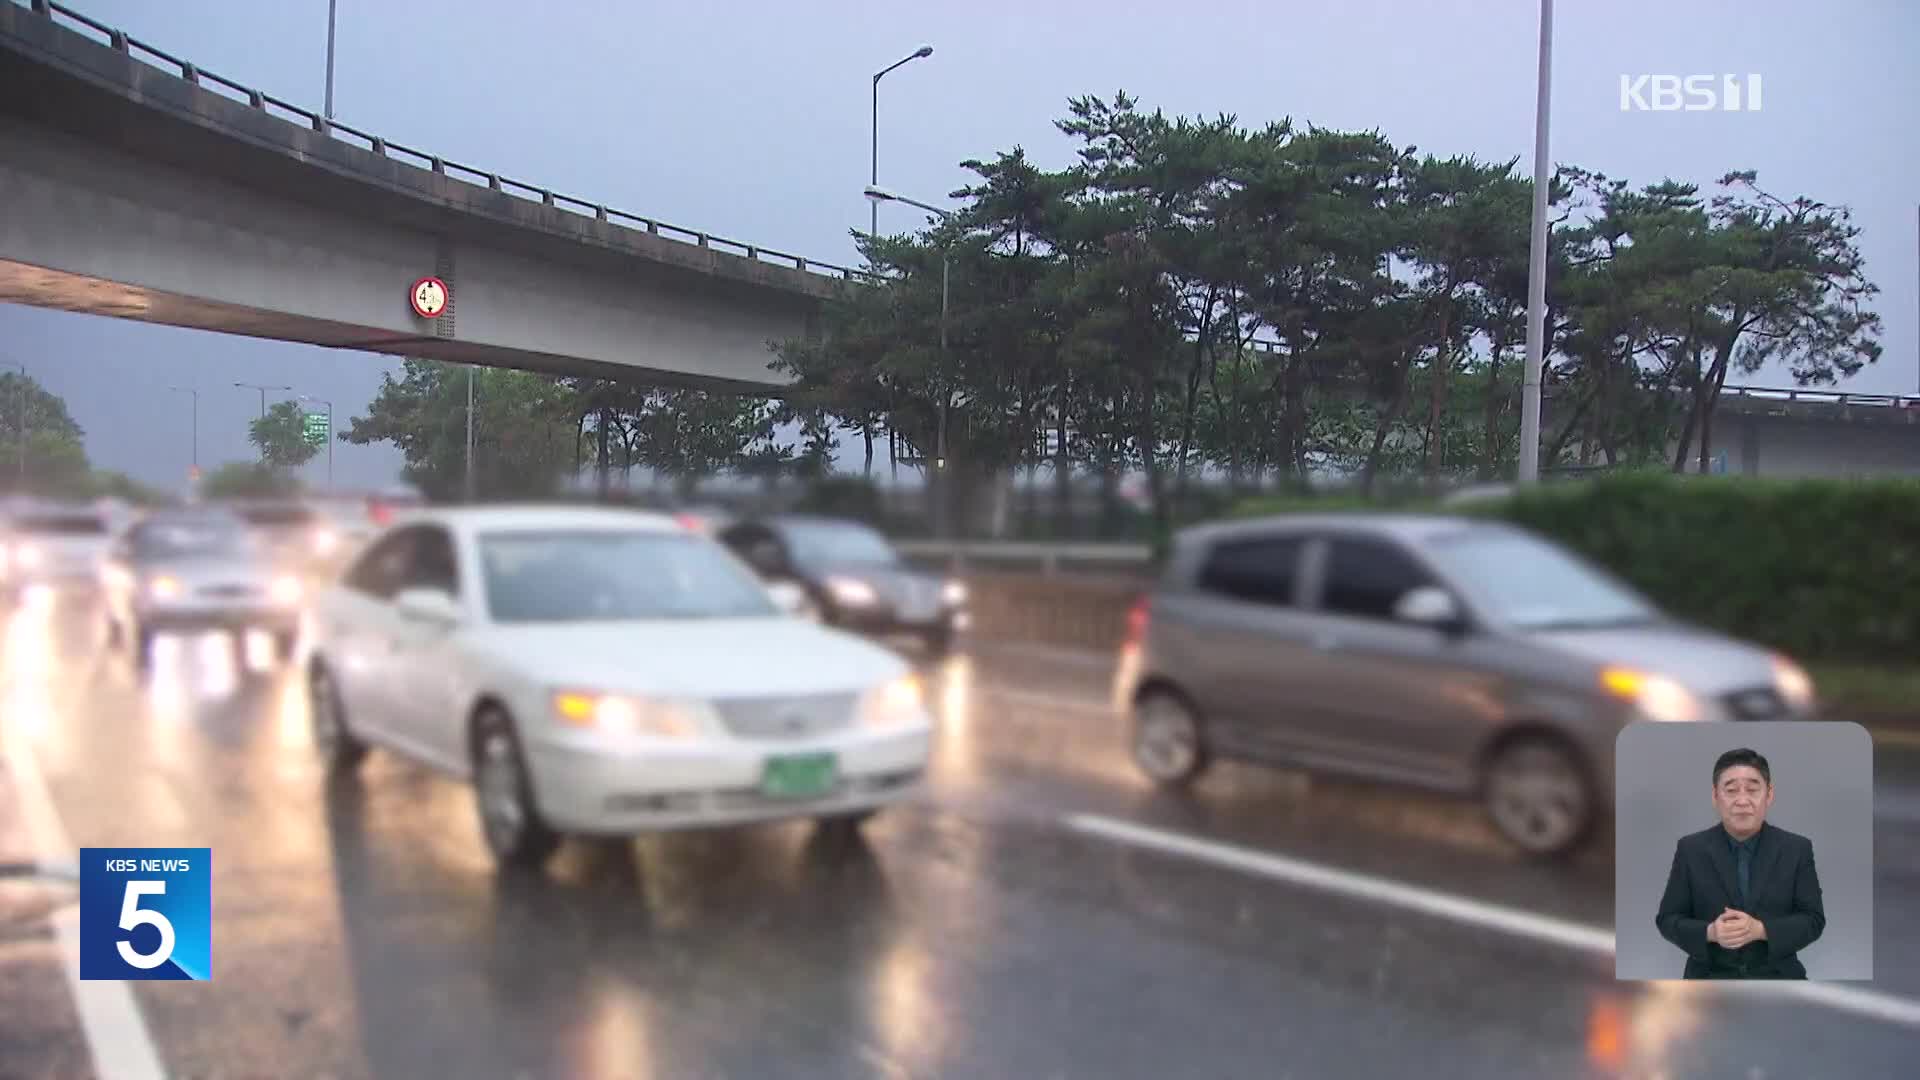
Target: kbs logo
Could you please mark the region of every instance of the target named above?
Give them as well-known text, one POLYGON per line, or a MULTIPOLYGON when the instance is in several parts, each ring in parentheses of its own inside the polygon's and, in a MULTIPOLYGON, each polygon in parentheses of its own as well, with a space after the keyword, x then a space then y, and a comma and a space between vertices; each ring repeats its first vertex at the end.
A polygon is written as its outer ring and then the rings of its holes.
POLYGON ((84 980, 205 980, 210 979, 210 848, 82 848, 80 854, 80 978, 84 980))
POLYGON ((1759 74, 1737 75, 1622 75, 1620 79, 1620 111, 1760 111, 1762 106, 1762 78, 1759 74))

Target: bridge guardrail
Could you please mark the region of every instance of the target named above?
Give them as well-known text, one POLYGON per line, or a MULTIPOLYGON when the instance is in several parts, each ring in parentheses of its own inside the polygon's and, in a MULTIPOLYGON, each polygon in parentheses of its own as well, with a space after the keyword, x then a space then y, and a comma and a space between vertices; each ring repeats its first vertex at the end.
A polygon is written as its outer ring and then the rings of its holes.
MULTIPOLYGON (((868 280, 872 276, 866 271, 796 255, 615 209, 606 205, 455 162, 380 137, 293 104, 207 70, 109 26, 53 0, 23 0, 33 13, 52 19, 63 19, 103 37, 110 48, 162 70, 173 69, 181 79, 197 86, 215 85, 262 112, 287 114, 318 133, 335 138, 344 133, 365 143, 368 150, 383 157, 411 157, 429 171, 459 179, 472 178, 482 187, 628 228, 623 222, 635 222, 643 232, 708 249, 720 249, 752 261, 783 263, 800 272, 844 280, 868 280)), ((22 0, 3 0, 18 5, 22 0)))

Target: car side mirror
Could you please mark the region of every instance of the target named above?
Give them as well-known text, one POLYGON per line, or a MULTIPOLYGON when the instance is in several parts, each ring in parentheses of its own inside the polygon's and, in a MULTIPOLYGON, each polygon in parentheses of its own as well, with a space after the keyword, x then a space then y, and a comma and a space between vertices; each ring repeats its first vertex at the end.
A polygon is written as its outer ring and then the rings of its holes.
POLYGON ((437 625, 449 628, 463 621, 463 612, 453 597, 443 590, 431 588, 410 588, 400 591, 394 598, 395 607, 401 616, 410 620, 437 625))
POLYGON ((812 606, 806 590, 797 583, 789 581, 770 582, 766 587, 770 596, 781 611, 788 615, 804 617, 809 614, 812 606))
POLYGON ((1426 626, 1451 633, 1458 633, 1467 628, 1464 615, 1451 593, 1436 586, 1423 586, 1407 591, 1395 604, 1394 615, 1397 620, 1426 626))

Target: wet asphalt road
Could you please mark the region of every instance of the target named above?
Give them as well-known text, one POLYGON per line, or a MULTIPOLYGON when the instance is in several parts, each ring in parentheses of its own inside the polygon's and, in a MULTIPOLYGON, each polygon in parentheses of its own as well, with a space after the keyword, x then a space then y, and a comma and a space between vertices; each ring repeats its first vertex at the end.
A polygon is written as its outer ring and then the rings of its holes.
MULTIPOLYGON (((1145 847, 1073 827, 1081 814, 1230 844, 1599 928, 1611 926, 1612 864, 1604 847, 1562 866, 1530 863, 1506 851, 1467 805, 1225 766, 1184 797, 1157 794, 1133 776, 1104 703, 1106 672, 1097 664, 1030 651, 978 649, 927 669, 943 725, 934 778, 924 796, 873 821, 862 840, 835 843, 798 824, 570 844, 543 875, 498 875, 489 866, 464 787, 377 752, 355 779, 328 780, 311 751, 301 688, 286 671, 239 669, 222 641, 164 641, 148 682, 99 647, 89 618, 13 616, 0 647, 0 732, 26 747, 74 846, 211 846, 214 866, 214 978, 208 983, 130 983, 159 1060, 172 1076, 503 1077, 1519 1077, 1636 1076, 1764 1078, 1909 1075, 1920 1026, 1858 1007, 1674 984, 1617 984, 1609 956, 1145 847)), ((0 1077, 89 1076, 96 1070, 49 922, 73 902, 72 888, 0 880, 0 1077)), ((1879 1000, 1920 1003, 1920 937, 1896 913, 1920 910, 1920 760, 1883 748, 1876 833, 1879 1000)), ((0 774, 0 861, 32 854, 17 775, 0 774)))

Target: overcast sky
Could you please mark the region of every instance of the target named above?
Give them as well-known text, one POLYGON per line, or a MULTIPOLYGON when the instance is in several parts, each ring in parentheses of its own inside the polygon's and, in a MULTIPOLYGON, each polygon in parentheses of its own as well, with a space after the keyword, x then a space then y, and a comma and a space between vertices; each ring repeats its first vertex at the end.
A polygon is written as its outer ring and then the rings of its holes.
MULTIPOLYGON (((338 0, 336 116, 389 139, 641 214, 833 262, 853 259, 848 230, 867 221, 870 74, 926 43, 936 50, 881 82, 880 173, 882 184, 933 202, 967 181, 957 162, 1021 144, 1043 165, 1068 164, 1073 148, 1052 126, 1070 96, 1123 90, 1176 114, 1233 113, 1250 126, 1285 116, 1326 126, 1379 129, 1398 144, 1531 165, 1538 4, 1531 0, 1347 0, 1343 3, 989 0, 968 3, 707 3, 463 0, 338 0)), ((1730 169, 1757 169, 1763 187, 1852 206, 1886 326, 1884 360, 1850 382, 1860 392, 1914 392, 1920 384, 1920 128, 1912 112, 1920 100, 1920 5, 1903 0, 1613 0, 1560 2, 1556 15, 1551 156, 1639 183, 1666 177, 1708 184, 1730 169), (1622 113, 1620 74, 1760 73, 1766 89, 1761 113, 1622 113)), ((188 400, 167 385, 199 387, 201 464, 251 458, 244 431, 259 401, 234 380, 286 385, 337 402, 343 428, 397 360, 0 304, 0 350, 69 402, 98 465, 171 487, 183 479, 189 448, 188 400)), ((66 0, 73 8, 236 81, 318 109, 323 95, 327 0, 66 0)), ((335 446, 337 481, 359 487, 387 482, 398 473, 396 451, 335 446)), ((902 231, 919 223, 909 209, 882 208, 882 224, 902 231)), ((324 454, 307 474, 324 481, 324 454)))

